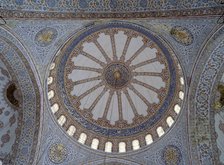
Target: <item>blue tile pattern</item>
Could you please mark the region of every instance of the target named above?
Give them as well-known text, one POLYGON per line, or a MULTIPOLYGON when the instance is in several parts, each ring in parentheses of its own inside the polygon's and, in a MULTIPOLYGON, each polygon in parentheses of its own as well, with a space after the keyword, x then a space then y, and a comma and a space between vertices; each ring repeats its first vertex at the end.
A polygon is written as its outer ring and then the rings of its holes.
POLYGON ((82 11, 86 13, 91 12, 106 12, 110 13, 115 11, 116 12, 140 12, 144 11, 173 10, 195 9, 204 8, 219 7, 220 5, 219 1, 215 0, 206 1, 202 0, 195 1, 189 0, 177 1, 179 0, 161 0, 157 1, 151 0, 74 0, 40 0, 27 1, 21 0, 12 1, 6 0, 2 0, 1 4, 2 8, 12 10, 16 10, 20 9, 27 11, 38 11, 53 12, 51 11, 60 12, 78 12, 82 11))

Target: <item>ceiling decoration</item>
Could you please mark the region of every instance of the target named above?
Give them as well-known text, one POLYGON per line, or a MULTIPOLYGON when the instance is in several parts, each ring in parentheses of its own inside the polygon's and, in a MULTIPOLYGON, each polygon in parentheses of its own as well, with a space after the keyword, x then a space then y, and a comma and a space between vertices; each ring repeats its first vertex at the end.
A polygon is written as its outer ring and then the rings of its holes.
POLYGON ((2 153, 0 159, 3 159, 3 164, 31 164, 34 160, 35 154, 37 150, 38 135, 39 131, 40 111, 40 97, 39 88, 36 81, 37 79, 34 74, 26 57, 28 57, 27 53, 24 48, 18 40, 13 36, 9 32, 2 28, 0 28, 0 86, 1 91, 0 106, 1 112, 0 119, 2 122, 3 127, 0 132, 1 143, 2 147, 0 152, 2 153), (14 144, 11 142, 15 142, 14 144))
POLYGON ((104 24, 95 25, 85 29, 68 41, 56 57, 50 67, 50 72, 47 83, 48 85, 48 97, 52 111, 55 115, 59 123, 67 132, 81 143, 89 146, 94 149, 99 149, 108 152, 125 152, 130 150, 134 150, 151 143, 166 133, 174 123, 180 112, 184 95, 184 80, 181 68, 174 54, 169 46, 161 39, 157 37, 147 29, 138 25, 125 22, 109 22, 104 24))
POLYGON ((182 157, 182 156, 181 152, 179 148, 173 145, 169 145, 167 146, 163 149, 162 158, 165 164, 168 165, 179 165, 181 161, 182 157))
POLYGON ((65 146, 63 144, 59 143, 54 143, 56 144, 52 144, 50 147, 48 152, 49 158, 52 162, 57 164, 61 163, 66 159, 67 155, 67 150, 65 146))
POLYGON ((0 96, 0 164, 116 164, 220 164, 224 163, 223 139, 224 135, 224 112, 221 103, 223 96, 217 89, 223 69, 223 29, 216 33, 224 7, 219 0, 188 0, 180 1, 172 0, 168 1, 138 0, 32 0, 1 0, 0 5, 0 24, 8 24, 0 26, 0 52, 6 60, 0 58, 0 90, 4 95, 0 96), (43 103, 40 99, 42 94, 47 94, 43 103), (218 105, 218 110, 213 107, 215 100, 218 105), (117 19, 125 21, 108 21, 117 19), (5 27, 13 33, 8 33, 5 27), (38 83, 40 77, 43 83, 38 83), (7 79, 8 83, 1 85, 7 79), (42 108, 48 111, 41 111, 42 108))
POLYGON ((59 1, 53 0, 31 1, 18 0, 14 2, 14 1, 3 0, 0 8, 4 10, 3 17, 13 17, 22 18, 26 17, 33 18, 128 18, 140 18, 150 17, 179 16, 202 15, 209 15, 222 14, 223 5, 218 0, 202 1, 193 1, 188 0, 182 1, 178 1, 174 0, 170 1, 166 0, 162 1, 146 0, 75 0, 77 1, 69 0, 63 0, 59 1))
POLYGON ((51 44, 56 38, 58 34, 56 29, 47 27, 48 28, 44 28, 42 29, 36 34, 35 38, 35 42, 38 46, 45 47, 51 44))
POLYGON ((187 28, 179 26, 174 26, 176 27, 172 27, 172 29, 170 31, 170 35, 179 43, 186 46, 191 45, 193 42, 193 35, 187 28))
MULTIPOLYGON (((17 138, 18 139, 19 138, 21 126, 22 110, 22 99, 16 99, 15 86, 15 82, 18 86, 17 80, 12 69, 6 61, 2 54, 0 54, 0 158, 3 159, 6 157, 10 157, 19 145, 15 144, 17 138)), ((17 93, 19 93, 19 89, 18 88, 17 93)))

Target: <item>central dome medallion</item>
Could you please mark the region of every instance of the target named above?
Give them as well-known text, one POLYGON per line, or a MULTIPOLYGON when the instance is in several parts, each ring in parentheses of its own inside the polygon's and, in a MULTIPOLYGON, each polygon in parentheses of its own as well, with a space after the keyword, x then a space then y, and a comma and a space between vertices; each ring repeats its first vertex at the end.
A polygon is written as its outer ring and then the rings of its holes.
POLYGON ((59 124, 65 128, 68 134, 76 139, 81 143, 88 145, 95 149, 99 149, 108 152, 124 152, 130 150, 134 150, 151 143, 166 132, 173 124, 179 114, 184 94, 183 89, 184 81, 182 75, 182 71, 174 54, 165 42, 154 35, 147 29, 139 25, 125 22, 119 22, 115 21, 91 26, 78 33, 68 41, 55 58, 50 68, 50 75, 48 79, 48 97, 50 101, 52 112, 56 115, 59 124))
POLYGON ((131 78, 131 74, 129 69, 124 65, 126 64, 120 63, 114 63, 110 64, 104 69, 103 76, 105 80, 106 83, 111 87, 115 89, 120 90, 122 88, 127 86, 129 81, 131 78))

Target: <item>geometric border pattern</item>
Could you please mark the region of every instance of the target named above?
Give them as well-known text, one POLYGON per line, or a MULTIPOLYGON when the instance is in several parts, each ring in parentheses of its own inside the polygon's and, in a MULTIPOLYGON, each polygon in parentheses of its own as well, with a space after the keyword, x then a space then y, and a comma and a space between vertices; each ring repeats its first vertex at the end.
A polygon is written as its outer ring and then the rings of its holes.
POLYGON ((70 19, 90 19, 97 18, 95 19, 102 18, 111 18, 115 19, 122 18, 132 18, 130 19, 138 18, 145 18, 166 17, 171 17, 176 16, 174 17, 194 16, 198 16, 217 15, 221 15, 224 7, 220 5, 220 7, 207 8, 193 9, 188 9, 176 10, 156 11, 147 11, 147 10, 143 12, 142 11, 122 12, 124 11, 116 12, 86 12, 87 13, 81 12, 51 12, 27 11, 15 10, 0 9, 1 16, 5 18, 50 18, 65 19, 63 18, 70 19))

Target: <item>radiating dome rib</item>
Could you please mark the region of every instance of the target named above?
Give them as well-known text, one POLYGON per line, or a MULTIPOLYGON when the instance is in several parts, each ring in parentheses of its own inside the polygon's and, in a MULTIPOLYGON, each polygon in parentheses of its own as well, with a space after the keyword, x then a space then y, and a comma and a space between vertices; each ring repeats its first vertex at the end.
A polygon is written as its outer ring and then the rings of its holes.
POLYGON ((128 123, 132 123, 132 121, 134 117, 135 116, 129 101, 125 93, 123 91, 122 94, 122 102, 123 102, 122 106, 122 110, 124 121, 125 119, 128 123))
POLYGON ((113 90, 112 93, 110 90, 109 95, 109 96, 107 100, 105 110, 103 116, 103 118, 106 118, 108 114, 109 109, 111 104, 112 98, 114 94, 113 90))
POLYGON ((149 64, 152 60, 152 62, 157 59, 157 52, 158 52, 156 48, 153 48, 147 47, 132 61, 131 65, 137 65, 138 63, 142 63, 146 61, 148 61, 149 64))
POLYGON ((101 99, 99 98, 97 98, 100 94, 101 93, 103 93, 104 89, 104 87, 102 86, 98 88, 91 92, 83 98, 81 99, 80 100, 81 105, 80 106, 81 109, 88 109, 89 112, 91 112, 97 102, 95 102, 96 98, 97 99, 98 102, 98 99, 101 99))
POLYGON ((118 106, 118 102, 117 98, 116 93, 114 93, 112 99, 111 98, 111 103, 108 111, 106 119, 113 125, 115 124, 115 122, 119 120, 119 117, 118 113, 119 115, 118 111, 119 113, 118 106))
POLYGON ((131 36, 128 36, 125 43, 124 48, 122 52, 122 54, 120 58, 121 61, 124 62, 126 58, 125 56, 126 56, 128 48, 132 38, 131 36))
POLYGON ((150 63, 146 65, 140 66, 134 70, 137 72, 143 72, 143 71, 147 72, 148 71, 157 73, 161 73, 164 68, 165 70, 165 66, 159 62, 157 61, 150 63))
POLYGON ((77 85, 89 82, 99 80, 101 79, 101 76, 97 76, 97 77, 88 78, 80 80, 73 82, 74 87, 76 85, 77 85))
POLYGON ((127 64, 131 64, 134 59, 141 54, 142 50, 143 52, 146 47, 147 46, 143 44, 130 58, 126 61, 127 64))
POLYGON ((96 46, 103 56, 107 62, 107 63, 111 62, 111 60, 108 55, 105 51, 103 47, 102 47, 98 41, 99 40, 95 40, 93 41, 96 46))
POLYGON ((70 73, 68 75, 68 79, 72 80, 73 82, 89 78, 91 78, 96 77, 101 75, 98 73, 86 70, 75 70, 75 69, 70 73))
POLYGON ((147 60, 136 64, 131 66, 131 69, 134 70, 137 68, 147 65, 151 63, 153 63, 159 60, 157 58, 153 58, 148 60, 147 60))
POLYGON ((122 107, 122 102, 121 91, 117 91, 116 93, 117 95, 118 105, 119 119, 121 120, 125 119, 123 118, 122 107))
POLYGON ((84 66, 74 66, 74 69, 79 70, 83 70, 86 71, 84 70, 89 71, 100 73, 102 73, 103 70, 99 68, 95 68, 84 66))
POLYGON ((96 63, 103 67, 107 64, 103 62, 102 63, 101 58, 99 59, 98 59, 92 55, 83 51, 81 51, 80 54, 90 59, 96 63))
POLYGON ((98 103, 103 96, 107 91, 107 90, 104 86, 104 88, 101 92, 96 98, 89 108, 90 111, 92 111, 98 103))
POLYGON ((133 79, 133 83, 140 85, 156 93, 159 93, 159 90, 156 88, 150 85, 140 81, 136 79, 133 79))
POLYGON ((153 76, 147 76, 149 77, 143 76, 137 76, 135 77, 138 81, 143 82, 144 82, 149 85, 153 87, 153 88, 160 89, 163 87, 165 87, 166 84, 161 77, 152 75, 153 76))
POLYGON ((129 103, 129 105, 130 105, 133 112, 135 116, 138 115, 137 109, 136 108, 127 90, 125 90, 124 93, 129 103))
POLYGON ((102 82, 99 80, 95 81, 91 81, 84 83, 76 85, 75 84, 70 94, 73 96, 77 96, 77 97, 81 95, 85 92, 93 88, 99 84, 100 83, 102 82))
POLYGON ((95 43, 97 44, 99 43, 100 46, 96 45, 101 52, 103 55, 104 53, 104 57, 107 56, 105 59, 107 59, 109 56, 109 59, 113 59, 113 51, 112 47, 111 36, 113 34, 109 35, 111 34, 100 33, 98 38, 97 38, 98 43, 95 43))
POLYGON ((147 116, 145 115, 147 115, 147 111, 148 107, 141 98, 138 97, 132 90, 128 89, 128 93, 129 93, 131 98, 132 98, 133 103, 136 107, 136 109, 139 115, 147 116))
POLYGON ((94 60, 87 57, 82 54, 80 54, 77 56, 72 58, 72 61, 75 66, 87 66, 93 68, 102 68, 101 63, 98 63, 98 61, 96 62, 95 58, 94 60))
POLYGON ((100 60, 105 63, 107 62, 105 58, 103 56, 101 52, 97 47, 95 44, 96 43, 90 42, 86 42, 82 44, 83 48, 83 52, 85 52, 89 54, 99 60, 100 60))
POLYGON ((103 118, 103 115, 106 108, 106 103, 107 105, 109 95, 109 91, 107 91, 102 97, 96 105, 94 109, 92 110, 93 118, 94 120, 98 120, 99 118, 103 118))
POLYGON ((80 95, 78 97, 79 100, 81 100, 88 95, 94 91, 104 85, 103 84, 101 81, 100 83, 99 83, 86 91, 80 95))
POLYGON ((136 54, 137 56, 145 47, 143 41, 142 42, 143 38, 140 36, 135 37, 137 38, 133 37, 132 38, 129 44, 125 57, 125 61, 127 62, 132 56, 136 54))
POLYGON ((133 91, 148 107, 150 107, 151 103, 147 100, 145 96, 143 96, 133 85, 128 88, 133 91))

